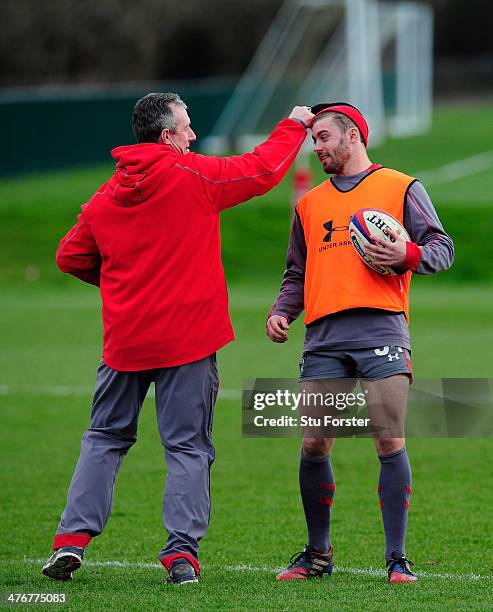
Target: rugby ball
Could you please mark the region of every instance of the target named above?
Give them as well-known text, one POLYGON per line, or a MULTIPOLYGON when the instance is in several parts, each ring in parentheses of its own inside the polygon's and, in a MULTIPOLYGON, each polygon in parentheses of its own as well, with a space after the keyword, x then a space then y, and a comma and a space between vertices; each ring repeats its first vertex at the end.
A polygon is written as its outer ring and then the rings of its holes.
POLYGON ((349 235, 353 246, 359 256, 365 264, 373 270, 383 275, 392 276, 398 275, 403 272, 392 267, 373 263, 371 256, 365 252, 365 248, 368 244, 372 244, 372 239, 377 238, 389 242, 394 242, 394 239, 387 232, 388 229, 392 230, 395 234, 404 236, 407 242, 411 239, 401 223, 394 217, 388 213, 382 210, 374 208, 364 208, 357 211, 351 218, 349 225, 349 235))

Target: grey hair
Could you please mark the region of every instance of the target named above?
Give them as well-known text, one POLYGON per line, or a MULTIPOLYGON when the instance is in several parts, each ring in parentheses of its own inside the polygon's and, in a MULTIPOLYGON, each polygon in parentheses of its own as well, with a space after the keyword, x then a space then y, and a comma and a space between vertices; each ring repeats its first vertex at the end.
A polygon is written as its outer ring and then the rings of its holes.
POLYGON ((132 118, 132 127, 137 142, 141 143, 145 143, 149 142, 154 143, 158 142, 161 134, 164 129, 168 129, 173 132, 176 128, 176 121, 170 104, 178 105, 187 108, 186 104, 182 101, 179 95, 175 93, 150 93, 138 100, 134 107, 132 118))
POLYGON ((341 133, 345 133, 348 129, 353 128, 357 129, 358 133, 360 137, 360 141, 364 144, 364 140, 362 135, 357 125, 350 118, 343 114, 336 111, 332 111, 328 110, 317 115, 313 123, 314 124, 321 119, 327 118, 331 118, 334 122, 338 128, 341 133))

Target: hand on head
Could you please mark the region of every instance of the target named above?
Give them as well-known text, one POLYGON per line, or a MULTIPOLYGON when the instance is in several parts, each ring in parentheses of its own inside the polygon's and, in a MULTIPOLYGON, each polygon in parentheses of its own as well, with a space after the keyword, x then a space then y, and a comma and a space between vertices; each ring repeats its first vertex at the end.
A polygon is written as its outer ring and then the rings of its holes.
POLYGON ((314 117, 314 115, 311 111, 310 107, 306 106, 295 106, 291 112, 288 118, 299 120, 305 124, 307 128, 310 128, 314 117))

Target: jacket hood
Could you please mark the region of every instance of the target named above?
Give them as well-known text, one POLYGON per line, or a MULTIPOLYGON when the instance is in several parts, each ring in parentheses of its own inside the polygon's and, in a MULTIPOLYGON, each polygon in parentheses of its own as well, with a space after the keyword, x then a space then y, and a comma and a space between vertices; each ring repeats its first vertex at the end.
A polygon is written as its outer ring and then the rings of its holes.
POLYGON ((181 156, 171 146, 152 143, 144 143, 118 147, 112 150, 112 156, 116 161, 116 172, 109 182, 110 192, 116 205, 121 206, 134 206, 144 202, 152 196, 167 174, 170 168, 175 165, 181 156))

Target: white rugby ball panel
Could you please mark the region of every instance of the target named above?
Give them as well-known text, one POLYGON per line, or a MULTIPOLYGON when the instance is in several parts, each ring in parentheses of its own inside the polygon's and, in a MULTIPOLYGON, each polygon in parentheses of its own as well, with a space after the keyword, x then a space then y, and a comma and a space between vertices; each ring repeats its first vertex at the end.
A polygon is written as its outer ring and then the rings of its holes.
POLYGON ((394 276, 401 273, 390 266, 385 266, 374 263, 370 255, 365 252, 366 245, 373 243, 373 238, 378 238, 384 241, 391 242, 395 240, 387 233, 388 228, 395 233, 402 236, 409 242, 410 238, 406 230, 400 222, 394 217, 388 213, 379 209, 371 208, 365 208, 357 211, 352 217, 349 224, 349 233, 351 241, 356 252, 365 264, 375 271, 383 275, 394 276))

